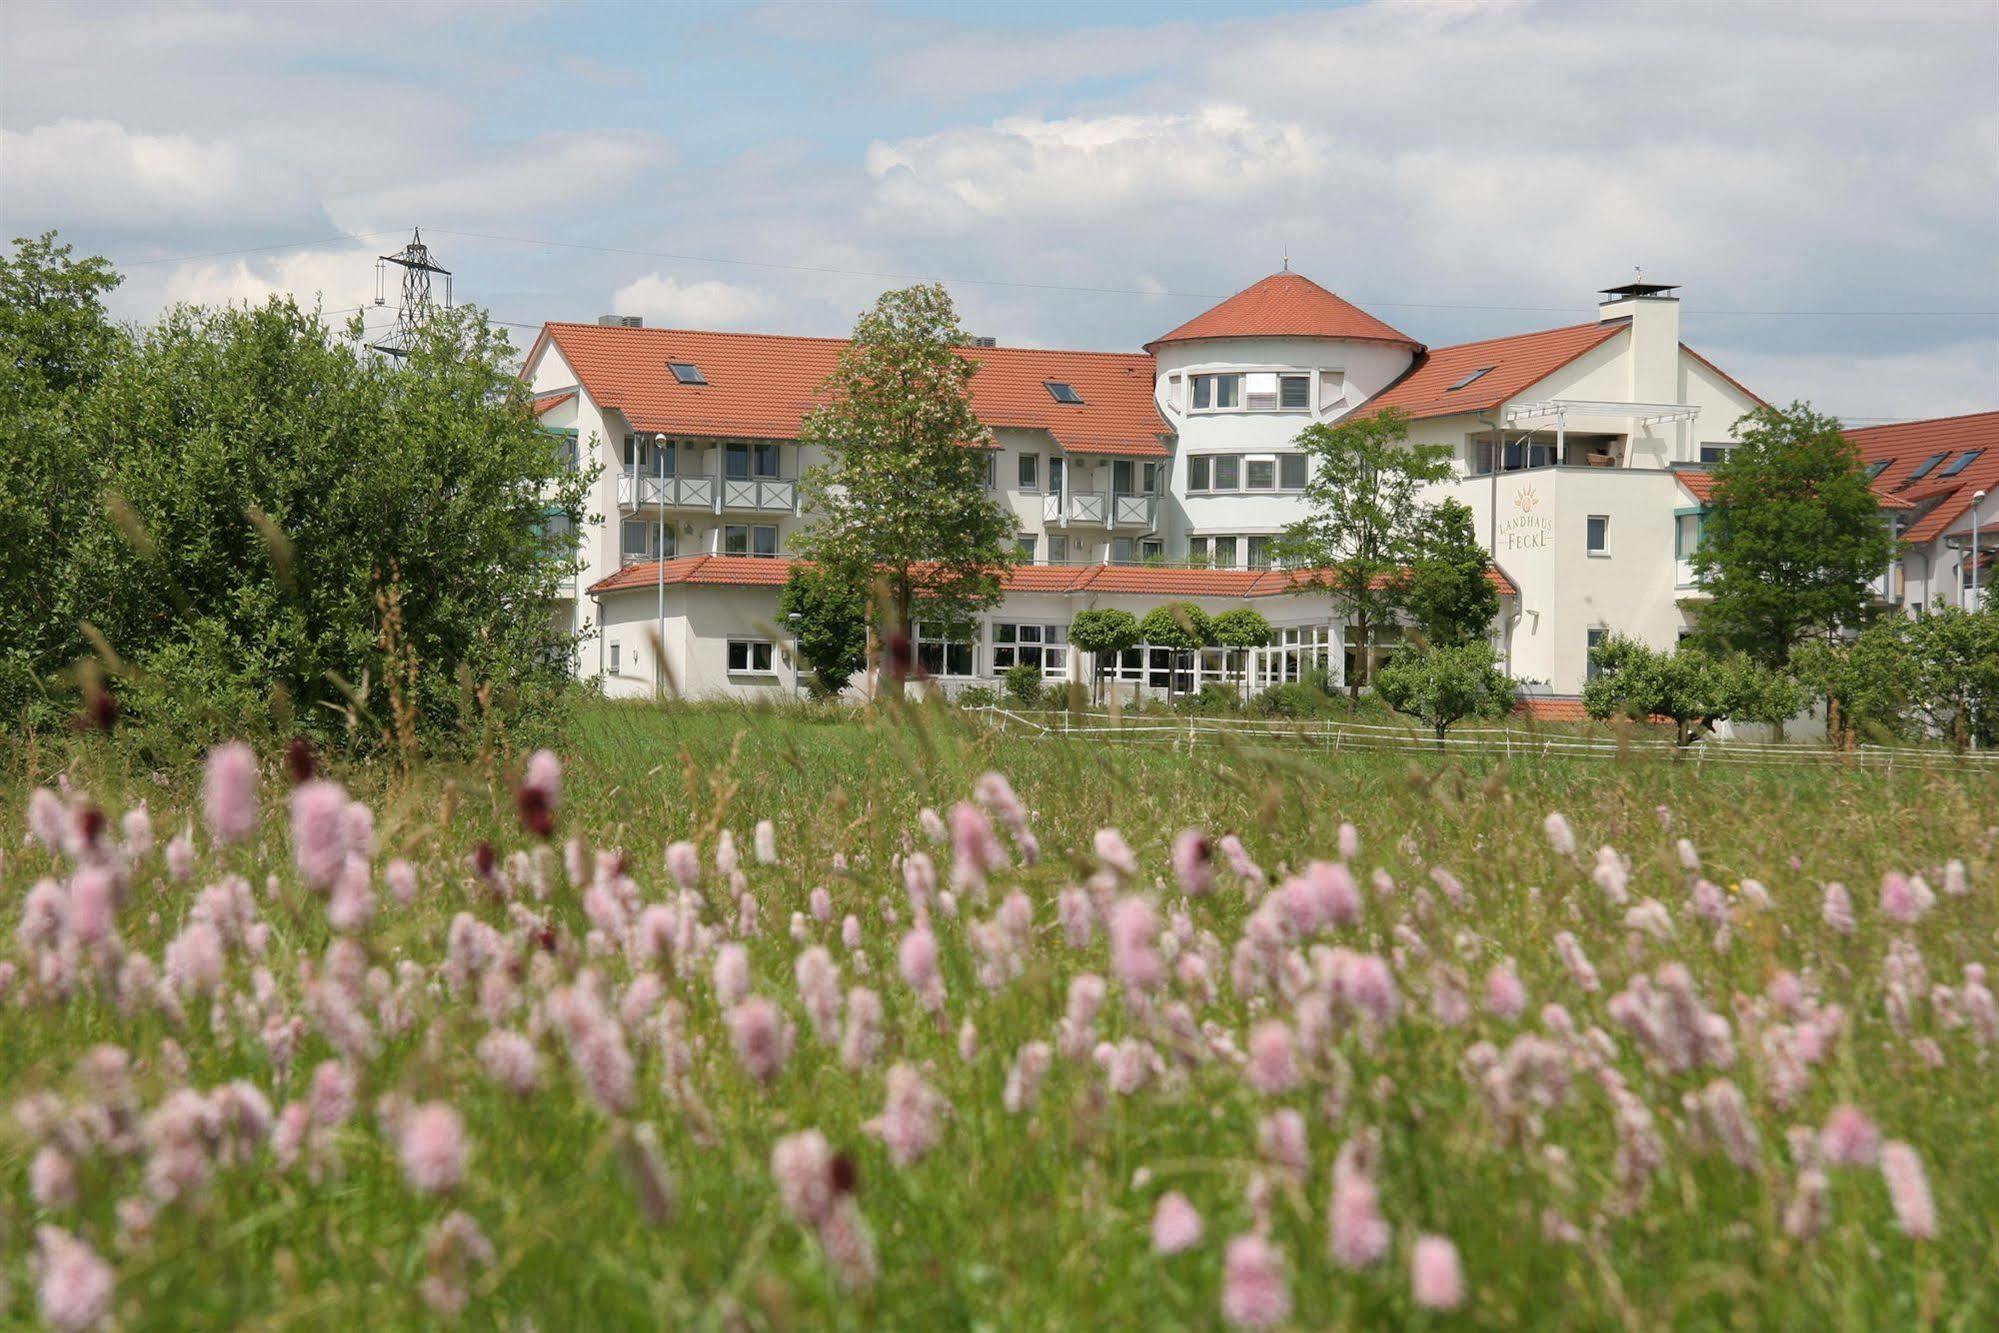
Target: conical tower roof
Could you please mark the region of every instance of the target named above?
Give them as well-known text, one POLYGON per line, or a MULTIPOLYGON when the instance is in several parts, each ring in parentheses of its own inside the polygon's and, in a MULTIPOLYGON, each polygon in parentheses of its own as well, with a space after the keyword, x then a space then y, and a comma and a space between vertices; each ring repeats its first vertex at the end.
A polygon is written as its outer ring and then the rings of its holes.
POLYGON ((1390 343, 1421 351, 1422 344, 1300 274, 1284 271, 1267 277, 1147 344, 1148 352, 1171 343, 1210 339, 1258 337, 1297 337, 1390 343))

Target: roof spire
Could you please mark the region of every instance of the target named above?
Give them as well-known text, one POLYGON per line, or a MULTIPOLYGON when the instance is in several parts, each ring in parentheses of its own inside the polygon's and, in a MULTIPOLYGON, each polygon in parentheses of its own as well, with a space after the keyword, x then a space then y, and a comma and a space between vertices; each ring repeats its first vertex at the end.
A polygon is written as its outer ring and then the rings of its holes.
POLYGON ((1289 273, 1288 243, 1283 245, 1282 256, 1282 271, 1289 273))

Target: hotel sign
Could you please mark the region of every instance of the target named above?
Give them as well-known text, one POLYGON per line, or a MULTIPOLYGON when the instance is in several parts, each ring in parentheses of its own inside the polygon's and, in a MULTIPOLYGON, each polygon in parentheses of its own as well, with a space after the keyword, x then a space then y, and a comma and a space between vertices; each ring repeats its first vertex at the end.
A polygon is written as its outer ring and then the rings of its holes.
POLYGON ((1500 524, 1498 538, 1500 549, 1507 551, 1520 551, 1542 549, 1550 546, 1553 530, 1552 517, 1539 511, 1543 503, 1534 487, 1527 486, 1515 491, 1510 504, 1516 512, 1500 524))

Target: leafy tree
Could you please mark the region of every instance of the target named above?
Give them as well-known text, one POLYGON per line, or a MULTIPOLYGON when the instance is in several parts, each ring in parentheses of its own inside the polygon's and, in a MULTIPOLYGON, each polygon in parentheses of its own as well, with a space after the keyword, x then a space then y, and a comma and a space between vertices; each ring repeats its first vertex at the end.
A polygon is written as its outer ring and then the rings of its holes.
POLYGON ((866 665, 867 619, 867 590, 810 564, 794 564, 779 598, 779 612, 786 617, 799 616, 796 631, 799 656, 813 672, 809 687, 816 698, 836 698, 866 665))
POLYGON ((1764 668, 1745 656, 1738 655, 1721 663, 1724 693, 1732 719, 1768 725, 1781 740, 1786 724, 1809 706, 1812 696, 1809 688, 1793 675, 1764 668))
POLYGON ((1241 607, 1223 612, 1212 619, 1213 642, 1231 650, 1231 656, 1239 652, 1243 674, 1247 675, 1248 651, 1269 645, 1274 634, 1270 623, 1261 613, 1251 608, 1241 607))
POLYGON ((1429 642, 1441 646, 1455 646, 1487 639, 1500 608, 1500 594, 1492 579, 1492 561, 1476 535, 1472 509, 1457 500, 1447 498, 1420 518, 1406 592, 1406 608, 1429 642))
MULTIPOLYGON (((800 442, 823 451, 827 460, 803 478, 804 509, 815 517, 793 541, 796 551, 848 582, 871 589, 874 628, 904 643, 918 617, 957 627, 1003 598, 1003 574, 1018 560, 1014 519, 987 490, 989 433, 973 412, 969 386, 978 366, 955 350, 966 342, 947 292, 931 284, 886 292, 860 320, 825 387, 832 400, 806 416, 800 442)), ((899 698, 902 672, 888 671, 887 692, 899 698)))
POLYGON ((1827 741, 1837 748, 1853 748, 1865 734, 1891 738, 1900 734, 1908 707, 1908 655, 1898 618, 1883 618, 1851 640, 1807 640, 1792 655, 1792 669, 1811 696, 1825 701, 1827 741))
POLYGON ((1424 486, 1450 476, 1448 446, 1408 444, 1408 417, 1397 410, 1389 410, 1333 424, 1313 424, 1300 433, 1295 443, 1309 456, 1311 471, 1302 495, 1309 514, 1287 528, 1275 548, 1281 560, 1298 570, 1308 585, 1324 588, 1346 607, 1360 644, 1359 669, 1349 683, 1350 706, 1356 706, 1368 673, 1374 627, 1390 623, 1407 598, 1406 569, 1416 551, 1425 508, 1418 498, 1424 486))
POLYGON ((1518 692, 1514 682, 1499 669, 1491 644, 1481 639, 1452 645, 1409 645, 1399 648, 1375 679, 1375 693, 1393 708, 1415 716, 1431 727, 1440 744, 1451 726, 1468 717, 1504 718, 1511 710, 1518 692))
POLYGON ((1759 408, 1745 417, 1738 443, 1715 468, 1706 537, 1693 557, 1696 580, 1708 595, 1698 613, 1703 636, 1718 646, 1744 652, 1767 668, 1784 668, 1797 645, 1809 637, 1828 638, 1863 627, 1874 611, 1870 587, 1891 560, 1895 546, 1862 466, 1860 453, 1834 420, 1797 403, 1788 409, 1759 408))
POLYGON ((1975 612, 1949 605, 1897 623, 1896 630, 1902 644, 1908 700, 1916 712, 1961 752, 1974 738, 1989 742, 1999 725, 1999 610, 1989 608, 1975 612))
MULTIPOLYGON (((48 692, 51 669, 107 648, 127 711, 162 737, 199 741, 275 715, 280 727, 404 746, 452 734, 453 723, 504 718, 510 728, 546 723, 569 687, 576 635, 551 612, 576 567, 568 533, 579 519, 588 478, 571 473, 535 423, 506 338, 470 309, 437 318, 403 362, 359 355, 356 325, 343 336, 287 300, 252 309, 178 309, 147 331, 100 341, 87 332, 102 276, 72 269, 75 317, 30 320, 72 349, 41 360, 74 368, 107 348, 51 419, 98 463, 72 479, 86 494, 61 542, 24 541, 9 557, 8 578, 58 591, 0 612, 43 624, 26 657, 10 646, 8 684, 48 692)), ((0 468, 0 512, 38 500, 41 473, 0 468)), ((63 700, 40 692, 44 717, 63 700)))
POLYGON ((1115 608, 1094 608, 1078 612, 1072 620, 1069 629, 1069 643, 1073 649, 1090 653, 1092 657, 1094 697, 1101 704, 1104 672, 1112 657, 1144 641, 1139 622, 1129 611, 1115 608))
POLYGON ((1149 646, 1174 650, 1176 661, 1182 654, 1198 650, 1215 642, 1214 622, 1204 611, 1193 603, 1181 602, 1161 605, 1148 612, 1140 623, 1140 631, 1144 642, 1149 646))
POLYGON ((1675 722, 1677 745, 1691 745, 1730 716, 1765 722, 1792 715, 1805 705, 1805 693, 1800 687, 1746 658, 1723 660, 1695 644, 1684 643, 1665 653, 1626 636, 1610 635, 1590 653, 1598 674, 1585 685, 1583 700, 1587 713, 1600 720, 1619 714, 1640 720, 1660 715, 1675 722))

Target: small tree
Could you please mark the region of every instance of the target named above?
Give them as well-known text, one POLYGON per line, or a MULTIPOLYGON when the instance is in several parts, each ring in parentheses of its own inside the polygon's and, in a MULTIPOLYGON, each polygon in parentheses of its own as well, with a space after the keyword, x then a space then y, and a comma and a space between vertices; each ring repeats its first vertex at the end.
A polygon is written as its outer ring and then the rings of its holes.
POLYGON ((1954 748, 1962 751, 1974 739, 1989 739, 1999 707, 1999 610, 1989 609, 1973 612, 1947 606, 1901 622, 1896 626, 1904 648, 1908 697, 1912 706, 1936 732, 1947 737, 1954 748))
POLYGON ((1598 675, 1586 684, 1583 699, 1586 711, 1599 721, 1619 714, 1640 720, 1659 715, 1675 722, 1677 745, 1688 746, 1713 730, 1715 724, 1732 716, 1771 723, 1796 714, 1806 703, 1806 692, 1795 682, 1767 670, 1746 657, 1724 660, 1697 646, 1685 642, 1664 653, 1624 636, 1609 635, 1590 654, 1598 675))
POLYGON ((1252 608, 1242 607, 1229 610, 1213 618, 1212 629, 1214 642, 1236 653, 1243 653, 1240 681, 1247 679, 1247 651, 1269 645, 1273 631, 1269 622, 1262 614, 1252 608))
POLYGON ((1781 741, 1786 724, 1809 706, 1812 697, 1810 689, 1793 675, 1764 668, 1745 656, 1739 655, 1721 663, 1723 693, 1731 719, 1769 725, 1781 741))
POLYGON ((1176 665, 1181 654, 1198 650, 1215 642, 1214 622, 1199 607, 1191 603, 1181 602, 1161 605, 1148 613, 1139 625, 1144 643, 1151 647, 1172 649, 1175 653, 1176 665))
MULTIPOLYGON (((828 460, 802 479, 803 507, 814 519, 793 541, 794 550, 848 582, 871 589, 874 626, 906 641, 918 616, 958 626, 1003 597, 1003 574, 1018 561, 1014 517, 995 502, 987 487, 989 433, 972 409, 970 386, 978 366, 956 350, 966 342, 947 291, 933 284, 885 292, 859 322, 825 387, 832 400, 806 417, 800 443, 823 450, 828 460)), ((900 697, 901 671, 888 672, 887 693, 900 697)))
POLYGON ((1414 555, 1425 508, 1418 499, 1422 487, 1450 476, 1448 446, 1407 444, 1407 415, 1392 409, 1332 425, 1315 424, 1300 432, 1295 444, 1309 456, 1311 471, 1302 495, 1309 514, 1287 528, 1275 548, 1278 556, 1310 585, 1324 588, 1346 607, 1360 644, 1359 668, 1349 683, 1350 706, 1355 706, 1368 673, 1374 627, 1389 623, 1407 599, 1406 567, 1414 555))
POLYGON ((1693 557, 1696 580, 1708 595, 1698 612, 1702 634, 1715 645, 1744 652, 1766 668, 1783 668, 1800 641, 1862 629, 1875 610, 1871 587, 1893 556, 1895 546, 1865 472, 1859 451, 1834 420, 1797 403, 1788 409, 1759 408, 1744 418, 1738 443, 1716 467, 1705 540, 1693 557))
POLYGON ((1078 612, 1072 620, 1069 629, 1069 643, 1073 649, 1090 653, 1092 658, 1092 673, 1095 701, 1101 704, 1103 675, 1109 659, 1141 642, 1143 637, 1138 621, 1129 611, 1113 608, 1096 608, 1078 612))
POLYGON ((1898 619, 1882 619, 1851 640, 1808 640, 1793 651, 1792 668, 1811 696, 1825 701, 1827 741, 1836 748, 1852 748, 1868 733, 1891 738, 1901 733, 1908 705, 1908 655, 1898 619))
POLYGON ((1453 499, 1446 499, 1425 514, 1419 524, 1406 592, 1406 608, 1429 642, 1441 646, 1455 646, 1486 639, 1500 610, 1500 595, 1492 577, 1492 560, 1477 539, 1472 509, 1453 499))
POLYGON ((867 596, 865 589, 815 565, 794 564, 778 602, 781 615, 800 617, 794 628, 799 656, 813 671, 809 687, 816 698, 835 698, 845 689, 851 678, 866 666, 867 596))
POLYGON ((1517 694, 1516 684, 1498 668, 1492 646, 1481 639, 1450 646, 1409 645, 1399 649, 1375 679, 1375 693, 1396 710, 1413 715, 1431 727, 1440 744, 1453 724, 1470 717, 1503 718, 1510 712, 1517 694))

